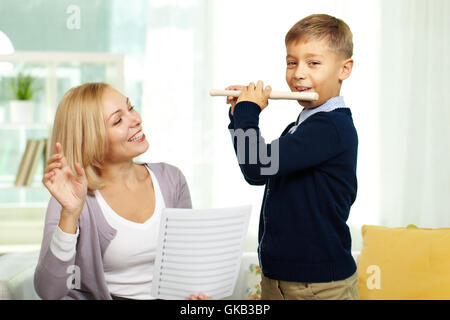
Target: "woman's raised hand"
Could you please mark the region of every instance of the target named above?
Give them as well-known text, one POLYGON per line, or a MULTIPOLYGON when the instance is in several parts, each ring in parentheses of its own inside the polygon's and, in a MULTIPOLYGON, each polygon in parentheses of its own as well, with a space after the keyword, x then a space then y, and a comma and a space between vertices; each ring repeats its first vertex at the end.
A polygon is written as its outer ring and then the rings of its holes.
POLYGON ((73 219, 77 221, 81 213, 86 198, 88 182, 84 170, 79 163, 75 163, 75 176, 72 172, 64 156, 61 144, 57 142, 56 145, 56 153, 49 158, 44 172, 43 183, 56 200, 62 205, 64 214, 70 215, 73 219))

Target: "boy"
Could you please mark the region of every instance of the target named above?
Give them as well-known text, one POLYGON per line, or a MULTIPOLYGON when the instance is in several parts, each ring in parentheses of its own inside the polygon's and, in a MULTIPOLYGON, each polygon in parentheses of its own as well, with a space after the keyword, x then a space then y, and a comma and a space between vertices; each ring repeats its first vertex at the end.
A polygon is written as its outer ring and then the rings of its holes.
POLYGON ((351 239, 349 230, 346 224, 351 206, 355 200, 357 188, 356 169, 358 141, 350 110, 345 105, 340 93, 342 82, 350 76, 353 65, 352 55, 353 51, 352 34, 345 22, 328 15, 319 14, 306 17, 294 25, 287 34, 285 40, 287 52, 286 81, 292 91, 310 91, 319 93, 319 100, 311 102, 298 101, 304 108, 296 122, 289 125, 278 139, 267 145, 260 134, 258 126, 259 114, 267 105, 271 89, 259 81, 246 87, 232 86, 226 89, 243 90, 238 98, 227 97, 227 103, 231 104, 229 115, 231 121, 229 127, 242 172, 246 181, 253 185, 266 185, 261 211, 258 241, 258 252, 262 275, 261 286, 263 299, 358 299, 356 265, 351 253, 351 239), (262 173, 269 163, 263 154, 271 155, 272 161, 277 161, 275 173, 267 174, 262 173), (253 157, 258 161, 247 161, 253 157))

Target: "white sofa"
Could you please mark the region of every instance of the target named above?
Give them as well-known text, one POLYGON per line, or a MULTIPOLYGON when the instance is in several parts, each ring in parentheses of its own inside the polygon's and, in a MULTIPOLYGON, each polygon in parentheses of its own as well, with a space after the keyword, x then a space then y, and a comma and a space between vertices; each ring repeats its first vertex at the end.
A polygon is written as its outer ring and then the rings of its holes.
MULTIPOLYGON (((35 269, 38 259, 39 251, 32 251, 30 252, 11 253, 0 256, 0 300, 38 300, 40 299, 34 289, 33 278, 35 269)), ((245 300, 249 299, 249 293, 255 292, 255 286, 259 284, 260 276, 253 271, 258 264, 258 258, 256 252, 244 252, 241 263, 241 267, 233 294, 225 300, 245 300)), ((357 262, 360 253, 356 251, 352 253, 357 262)))
MULTIPOLYGON (((10 253, 0 256, 0 300, 39 300, 40 298, 35 291, 33 281, 34 272, 39 256, 39 251, 26 252, 10 253)), ((258 265, 257 253, 245 253, 243 256, 240 271, 233 295, 226 300, 245 300, 247 296, 247 287, 260 280, 254 280, 255 275, 250 272, 250 264, 258 265)))
POLYGON ((10 253, 0 256, 0 300, 33 300, 40 299, 34 289, 33 278, 35 269, 38 259, 39 251, 33 251, 29 252, 24 252, 10 253))

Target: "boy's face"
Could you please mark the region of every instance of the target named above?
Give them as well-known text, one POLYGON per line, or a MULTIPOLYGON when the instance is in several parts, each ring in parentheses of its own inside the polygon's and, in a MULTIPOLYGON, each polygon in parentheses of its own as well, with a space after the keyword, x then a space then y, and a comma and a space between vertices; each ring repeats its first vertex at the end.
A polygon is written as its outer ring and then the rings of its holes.
POLYGON ((327 39, 319 40, 295 41, 288 43, 286 60, 287 64, 286 73, 286 80, 292 92, 317 92, 319 96, 319 100, 310 102, 304 101, 298 101, 304 108, 314 108, 324 103, 331 98, 339 95, 342 81, 349 77, 352 69, 353 63, 353 59, 346 59, 341 55, 329 50, 327 39))

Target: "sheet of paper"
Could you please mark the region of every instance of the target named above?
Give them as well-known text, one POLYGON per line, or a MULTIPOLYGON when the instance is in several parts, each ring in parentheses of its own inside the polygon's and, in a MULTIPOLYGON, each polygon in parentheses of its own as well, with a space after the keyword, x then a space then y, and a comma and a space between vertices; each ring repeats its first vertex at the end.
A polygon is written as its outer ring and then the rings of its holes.
POLYGON ((183 300, 193 294, 203 293, 214 299, 220 299, 232 295, 238 277, 251 211, 251 206, 217 209, 163 209, 162 213, 151 293, 153 297, 170 300, 179 299, 183 300))

